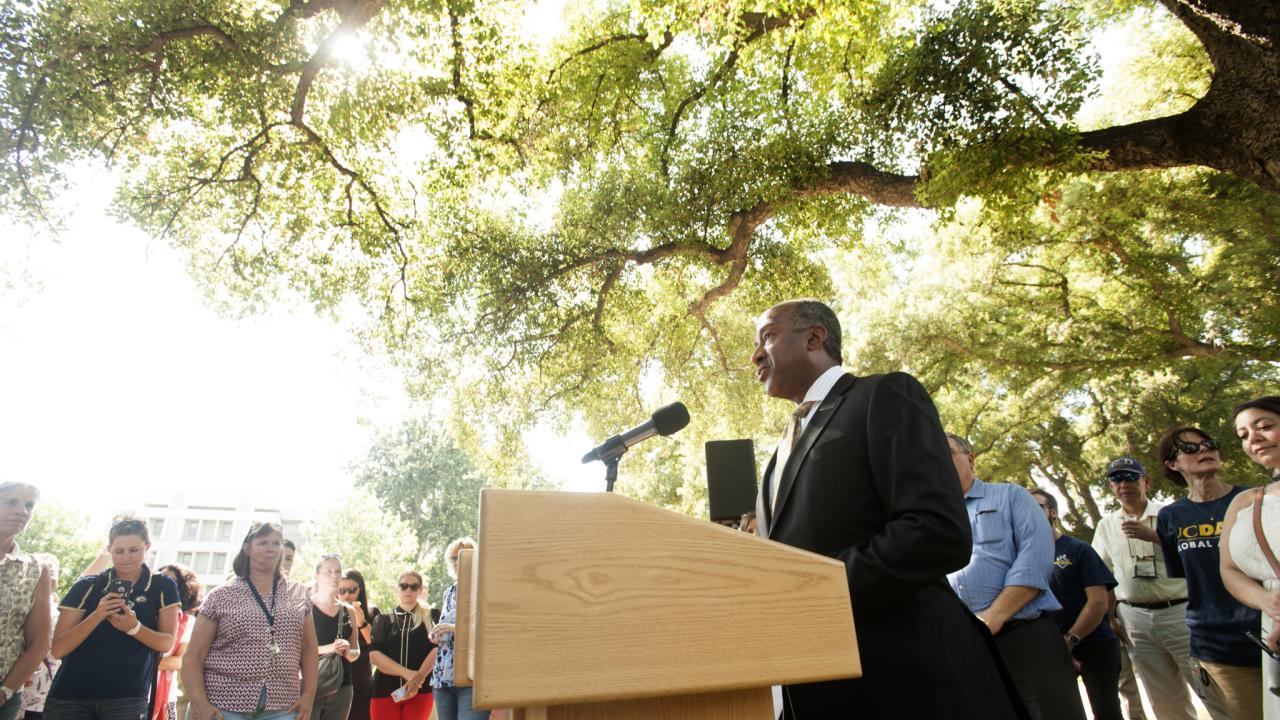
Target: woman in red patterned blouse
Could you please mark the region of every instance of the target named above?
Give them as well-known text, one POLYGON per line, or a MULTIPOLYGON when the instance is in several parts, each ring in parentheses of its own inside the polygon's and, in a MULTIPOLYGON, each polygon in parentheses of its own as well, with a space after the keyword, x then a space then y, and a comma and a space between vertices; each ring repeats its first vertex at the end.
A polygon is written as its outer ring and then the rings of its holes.
POLYGON ((310 613, 309 589, 284 578, 281 572, 283 534, 280 526, 273 523, 254 523, 233 563, 236 579, 211 591, 201 606, 182 666, 182 677, 191 706, 192 720, 271 720, 309 718, 316 688, 318 648, 310 613))

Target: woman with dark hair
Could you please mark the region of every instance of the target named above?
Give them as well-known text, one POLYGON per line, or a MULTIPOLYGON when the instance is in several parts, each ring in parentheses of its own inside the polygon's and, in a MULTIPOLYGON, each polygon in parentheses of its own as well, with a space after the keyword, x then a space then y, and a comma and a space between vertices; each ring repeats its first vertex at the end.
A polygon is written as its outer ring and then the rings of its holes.
POLYGON ((1186 612, 1192 668, 1201 683, 1206 706, 1215 720, 1249 720, 1262 717, 1260 653, 1245 633, 1259 631, 1259 612, 1240 603, 1227 590, 1222 578, 1219 542, 1231 502, 1247 488, 1225 484, 1220 478, 1221 462, 1218 443, 1203 430, 1193 427, 1178 427, 1163 435, 1156 450, 1166 477, 1173 483, 1188 488, 1188 494, 1158 511, 1157 530, 1169 576, 1187 578, 1188 601, 1186 612))
POLYGON ((0 486, 0 720, 13 720, 23 708, 22 689, 45 659, 50 645, 50 606, 51 583, 49 573, 35 557, 21 551, 15 539, 27 528, 40 494, 34 486, 25 483, 3 482, 0 486))
MULTIPOLYGON (((1280 581, 1272 561, 1280 543, 1280 484, 1274 481, 1261 488, 1237 496, 1228 510, 1222 538, 1221 574, 1227 589, 1244 605, 1261 611, 1262 630, 1271 653, 1276 652, 1280 633, 1280 581)), ((1235 429, 1243 451, 1251 460, 1265 468, 1273 481, 1280 472, 1280 396, 1265 396, 1237 405, 1233 414, 1235 429)), ((1266 690, 1261 694, 1265 719, 1280 720, 1280 664, 1273 656, 1261 657, 1266 690)))
POLYGON ((253 523, 232 563, 235 578, 211 591, 201 605, 189 645, 182 663, 181 675, 190 704, 191 720, 292 720, 309 718, 316 690, 318 650, 314 627, 311 621, 308 589, 281 576, 283 538, 281 526, 273 523, 253 523))
POLYGON ((97 576, 80 577, 62 600, 52 645, 52 656, 63 660, 49 693, 44 710, 46 720, 110 720, 146 717, 151 688, 156 678, 156 656, 173 648, 180 603, 176 585, 169 577, 151 571, 143 562, 150 545, 146 523, 134 517, 116 518, 108 535, 112 566, 97 576))
POLYGON ((370 644, 372 639, 372 622, 379 614, 378 608, 369 604, 365 582, 361 573, 354 569, 347 569, 339 583, 337 591, 339 600, 348 603, 351 609, 353 621, 357 629, 360 655, 350 666, 352 680, 353 698, 348 720, 370 720, 370 705, 372 678, 372 667, 369 657, 370 644))
POLYGON ((180 670, 182 657, 189 643, 194 623, 194 616, 200 604, 201 585, 195 572, 190 568, 180 564, 171 564, 161 567, 160 572, 174 581, 177 588, 180 604, 175 642, 172 648, 160 661, 151 716, 152 720, 177 720, 177 707, 178 691, 175 674, 180 670))

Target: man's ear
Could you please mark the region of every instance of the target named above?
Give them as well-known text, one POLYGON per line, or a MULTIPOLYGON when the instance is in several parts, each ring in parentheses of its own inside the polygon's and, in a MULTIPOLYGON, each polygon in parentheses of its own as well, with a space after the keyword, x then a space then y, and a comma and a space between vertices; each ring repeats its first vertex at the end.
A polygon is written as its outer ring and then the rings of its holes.
POLYGON ((822 326, 813 326, 811 330, 807 344, 807 350, 818 350, 824 348, 827 340, 828 332, 826 328, 822 326))

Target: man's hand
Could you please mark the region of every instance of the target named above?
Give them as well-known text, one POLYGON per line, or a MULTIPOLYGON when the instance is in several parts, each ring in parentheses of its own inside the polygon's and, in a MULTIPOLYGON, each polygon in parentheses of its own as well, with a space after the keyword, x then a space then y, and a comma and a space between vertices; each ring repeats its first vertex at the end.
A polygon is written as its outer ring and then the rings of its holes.
POLYGON ((1128 538, 1140 540, 1153 543, 1159 543, 1159 538, 1155 530, 1143 522, 1136 520, 1126 520, 1121 522, 1121 530, 1128 538))
POLYGON ((1120 642, 1123 647, 1129 647, 1131 643, 1126 630, 1119 620, 1119 618, 1113 615, 1110 620, 1110 625, 1113 631, 1117 636, 1120 642))
POLYGON ((1076 646, 1066 634, 1063 638, 1068 656, 1070 659, 1076 673, 1079 674, 1081 670, 1081 663, 1076 658, 1073 653, 1073 650, 1076 646))
POLYGON ((989 607, 988 609, 978 613, 976 615, 987 627, 993 636, 998 635, 1003 628, 1005 620, 992 611, 989 607))

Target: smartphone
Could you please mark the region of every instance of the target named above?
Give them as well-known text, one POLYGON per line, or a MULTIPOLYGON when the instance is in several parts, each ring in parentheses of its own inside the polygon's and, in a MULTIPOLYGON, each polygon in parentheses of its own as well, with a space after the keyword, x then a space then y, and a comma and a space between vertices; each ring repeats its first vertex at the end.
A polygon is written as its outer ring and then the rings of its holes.
POLYGON ((396 703, 402 702, 405 700, 408 694, 408 687, 401 687, 391 693, 391 697, 396 703))
POLYGON ((1270 649, 1264 641, 1251 631, 1246 631, 1245 634, 1251 641, 1262 649, 1262 651, 1273 659, 1280 660, 1280 655, 1270 649))
MULTIPOLYGON (((127 601, 132 588, 132 582, 128 580, 117 579, 110 580, 106 590, 107 593, 115 594, 127 601)), ((120 609, 117 614, 125 614, 126 610, 120 609)))

